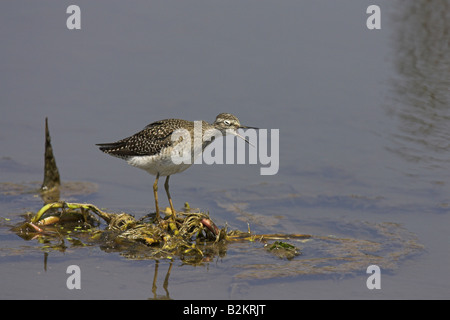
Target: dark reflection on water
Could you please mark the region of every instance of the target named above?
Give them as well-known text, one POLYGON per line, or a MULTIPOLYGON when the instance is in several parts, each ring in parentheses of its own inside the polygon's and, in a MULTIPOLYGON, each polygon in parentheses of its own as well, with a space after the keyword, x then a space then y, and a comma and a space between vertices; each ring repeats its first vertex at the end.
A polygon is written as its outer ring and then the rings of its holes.
POLYGON ((167 270, 166 273, 163 284, 163 288, 165 292, 166 293, 162 295, 158 295, 157 292, 158 287, 157 286, 157 282, 159 266, 159 261, 155 261, 155 265, 153 281, 152 288, 153 297, 148 299, 153 300, 171 300, 170 295, 168 290, 170 273, 172 269, 173 263, 174 262, 170 262, 167 270))
POLYGON ((395 69, 397 73, 392 82, 393 91, 387 112, 398 119, 398 132, 391 134, 395 147, 389 149, 409 162, 424 164, 429 169, 441 169, 450 163, 448 152, 450 148, 450 57, 449 53, 450 7, 450 2, 444 0, 432 1, 423 0, 419 1, 400 1, 392 17, 397 27, 393 44, 395 69))

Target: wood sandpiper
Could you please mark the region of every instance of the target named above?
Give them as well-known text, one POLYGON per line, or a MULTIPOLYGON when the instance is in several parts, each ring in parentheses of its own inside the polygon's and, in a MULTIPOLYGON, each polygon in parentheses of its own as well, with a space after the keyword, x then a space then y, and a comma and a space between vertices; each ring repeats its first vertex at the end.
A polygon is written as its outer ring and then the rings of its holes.
POLYGON ((166 176, 165 185, 165 190, 168 198, 173 220, 176 216, 169 190, 169 179, 171 175, 182 172, 188 168, 194 163, 194 159, 199 156, 208 145, 213 141, 212 137, 218 132, 222 135, 229 133, 237 136, 249 143, 247 139, 238 134, 237 130, 241 128, 257 129, 253 127, 242 126, 238 118, 232 114, 226 113, 221 113, 216 118, 213 125, 201 120, 201 131, 198 135, 193 129, 197 128, 194 122, 180 119, 169 119, 157 121, 147 125, 144 129, 133 135, 113 143, 107 143, 97 144, 100 150, 113 156, 126 160, 128 164, 144 170, 151 174, 156 176, 153 188, 156 210, 156 216, 159 222, 160 218, 157 190, 158 192, 158 181, 160 176, 166 176), (173 158, 173 152, 177 147, 186 146, 190 147, 190 152, 191 160, 183 163, 174 163, 173 158), (190 136, 190 141, 181 135, 175 139, 171 135, 184 129, 190 136))

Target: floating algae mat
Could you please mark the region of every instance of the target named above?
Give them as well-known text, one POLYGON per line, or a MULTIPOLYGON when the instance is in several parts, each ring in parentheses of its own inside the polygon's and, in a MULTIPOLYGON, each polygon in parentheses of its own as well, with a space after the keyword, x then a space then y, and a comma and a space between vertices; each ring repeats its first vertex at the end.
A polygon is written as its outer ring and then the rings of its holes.
POLYGON ((416 236, 396 223, 343 222, 337 223, 333 220, 312 221, 305 223, 305 228, 320 226, 326 229, 332 229, 341 235, 268 234, 258 235, 248 231, 227 231, 226 228, 218 229, 207 213, 193 212, 187 207, 181 212, 177 213, 178 217, 174 226, 169 218, 155 222, 155 215, 151 214, 138 219, 126 213, 108 213, 90 204, 56 202, 47 204, 36 213, 28 215, 26 221, 14 227, 13 231, 24 239, 36 241, 41 244, 41 249, 47 252, 54 250, 61 251, 82 246, 96 246, 107 252, 115 252, 128 259, 160 259, 181 260, 184 264, 195 265, 211 262, 217 257, 225 257, 230 249, 233 249, 235 279, 266 279, 297 276, 338 275, 349 275, 363 271, 371 264, 376 264, 386 272, 396 270, 402 262, 423 251, 423 247, 417 240, 416 236), (295 244, 302 244, 301 253, 299 248, 295 244))
MULTIPOLYGON (((186 264, 197 264, 205 261, 209 261, 212 256, 220 255, 227 243, 248 241, 253 242, 258 241, 269 246, 269 251, 280 258, 291 259, 300 254, 299 249, 280 240, 299 239, 308 239, 309 235, 279 235, 275 234, 261 235, 255 235, 250 232, 231 231, 227 232, 226 228, 219 229, 210 218, 207 213, 197 212, 191 212, 187 203, 183 212, 178 212, 178 218, 174 222, 170 217, 157 222, 155 214, 151 214, 137 220, 133 216, 126 213, 108 213, 91 204, 85 204, 61 202, 53 202, 45 205, 34 215, 28 217, 27 221, 13 228, 18 235, 27 240, 36 240, 43 244, 43 249, 65 250, 68 244, 75 246, 98 245, 105 251, 118 251, 124 256, 131 259, 171 259, 178 257, 186 264), (267 242, 274 239, 278 240, 271 245, 267 242), (106 227, 101 229, 102 223, 106 223, 106 227)), ((170 209, 166 211, 167 215, 170 209)))

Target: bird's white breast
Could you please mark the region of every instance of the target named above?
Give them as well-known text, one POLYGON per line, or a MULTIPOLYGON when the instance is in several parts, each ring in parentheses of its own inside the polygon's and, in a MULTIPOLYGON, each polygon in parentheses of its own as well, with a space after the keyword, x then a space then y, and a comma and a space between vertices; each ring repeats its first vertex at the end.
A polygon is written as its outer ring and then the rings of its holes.
POLYGON ((189 168, 193 164, 185 163, 175 164, 172 159, 171 154, 169 150, 163 150, 160 154, 156 155, 146 156, 134 156, 127 159, 127 163, 131 165, 144 170, 153 175, 157 175, 158 173, 162 176, 166 176, 182 172, 189 168))

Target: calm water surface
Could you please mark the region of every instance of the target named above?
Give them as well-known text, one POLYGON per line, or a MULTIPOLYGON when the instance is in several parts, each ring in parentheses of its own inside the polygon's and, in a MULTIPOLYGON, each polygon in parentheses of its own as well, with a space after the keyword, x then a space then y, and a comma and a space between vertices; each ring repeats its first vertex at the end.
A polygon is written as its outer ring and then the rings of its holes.
MULTIPOLYGON (((184 299, 254 299, 353 298, 376 299, 417 298, 450 298, 449 264, 450 184, 450 109, 449 6, 448 1, 376 1, 381 9, 381 30, 366 29, 368 1, 346 1, 229 1, 225 2, 193 1, 140 1, 97 3, 77 1, 82 11, 81 31, 69 31, 65 24, 67 3, 22 1, 2 4, 0 12, 1 29, 0 170, 1 181, 34 186, 42 181, 44 120, 48 115, 56 159, 63 181, 83 181, 97 184, 96 193, 68 197, 72 201, 89 202, 114 211, 124 210, 140 217, 153 210, 152 177, 118 159, 103 155, 93 144, 114 141, 136 132, 152 121, 173 117, 212 122, 219 112, 232 112, 246 125, 280 130, 280 169, 275 176, 261 176, 259 165, 196 165, 171 179, 171 193, 178 208, 187 200, 192 206, 208 210, 217 223, 246 231, 248 221, 256 232, 307 233, 320 236, 334 235, 364 239, 372 232, 365 224, 396 223, 425 248, 399 261, 397 269, 382 273, 382 290, 367 290, 365 267, 347 274, 273 276, 269 279, 245 273, 247 267, 267 264, 290 268, 287 261, 258 256, 262 246, 244 243, 228 247, 227 254, 199 267, 183 265, 180 261, 135 261, 96 247, 69 248, 64 252, 43 252, 37 242, 23 240, 8 230, 10 225, 21 222, 25 211, 37 211, 43 203, 30 192, 19 196, 0 194, 0 288, 0 298, 129 299, 163 298, 184 299), (82 291, 66 289, 66 268, 75 263, 82 269, 82 291), (168 287, 163 284, 169 270, 168 287), (152 288, 155 275, 157 288, 152 288)), ((298 244, 305 254, 295 259, 306 259, 317 254, 307 243, 298 244)))

